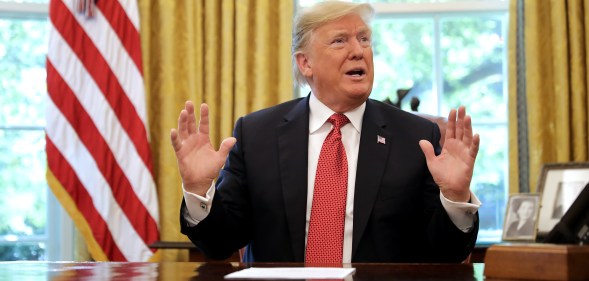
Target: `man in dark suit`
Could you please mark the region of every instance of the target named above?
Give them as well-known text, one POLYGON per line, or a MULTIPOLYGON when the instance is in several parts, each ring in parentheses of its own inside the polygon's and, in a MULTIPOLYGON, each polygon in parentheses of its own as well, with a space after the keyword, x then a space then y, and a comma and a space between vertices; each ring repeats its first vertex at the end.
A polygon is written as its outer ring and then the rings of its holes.
MULTIPOLYGON (((370 5, 330 1, 318 4, 302 13, 296 20, 293 35, 293 55, 297 80, 309 84, 312 90, 311 95, 244 116, 237 121, 233 137, 224 139, 218 152, 211 145, 208 134, 208 107, 204 103, 200 108, 200 120, 197 127, 193 104, 189 101, 180 114, 177 130, 172 128, 171 137, 183 182, 184 198, 180 215, 181 231, 210 258, 223 259, 247 245, 245 258, 250 261, 295 262, 323 262, 322 258, 309 258, 311 234, 314 230, 312 213, 317 212, 314 197, 322 186, 318 185, 324 140, 330 139, 336 126, 326 121, 337 115, 345 115, 346 124, 337 129, 345 152, 343 168, 328 165, 328 172, 339 173, 343 169, 345 191, 341 220, 343 228, 337 231, 338 262, 460 262, 466 258, 474 246, 478 230, 478 217, 476 213, 480 203, 469 188, 480 137, 472 132, 471 120, 463 107, 450 112, 444 147, 439 147, 440 131, 434 123, 380 102, 368 99, 373 83, 373 67, 370 29, 366 23, 374 13, 370 5)), ((343 177, 333 177, 327 183, 338 181, 343 177)), ((317 242, 331 245, 331 240, 317 242)), ((324 223, 334 220, 331 216, 324 223)))

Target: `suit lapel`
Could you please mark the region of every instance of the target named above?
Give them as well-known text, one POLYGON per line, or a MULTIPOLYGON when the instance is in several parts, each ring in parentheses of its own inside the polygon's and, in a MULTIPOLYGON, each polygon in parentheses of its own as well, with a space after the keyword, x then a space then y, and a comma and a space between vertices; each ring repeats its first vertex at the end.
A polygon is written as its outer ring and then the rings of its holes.
POLYGON ((352 260, 365 229, 373 207, 380 185, 381 179, 385 169, 390 147, 392 140, 392 135, 389 130, 385 130, 386 125, 382 116, 371 100, 367 100, 366 109, 364 115, 360 140, 356 179, 354 200, 353 237, 352 260), (385 138, 379 141, 379 137, 385 138))
POLYGON ((305 224, 307 192, 307 177, 309 112, 308 97, 299 102, 284 118, 284 123, 278 126, 277 130, 278 136, 278 148, 281 178, 281 183, 283 194, 284 204, 291 240, 291 244, 295 261, 303 261, 304 257, 305 229, 305 224))

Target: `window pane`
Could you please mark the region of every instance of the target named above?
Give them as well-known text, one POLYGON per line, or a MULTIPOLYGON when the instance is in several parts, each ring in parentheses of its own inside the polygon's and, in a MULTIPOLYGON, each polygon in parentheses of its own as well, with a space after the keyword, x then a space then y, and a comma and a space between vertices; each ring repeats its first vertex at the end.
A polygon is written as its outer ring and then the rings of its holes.
POLYGON ((410 109, 409 103, 412 96, 420 98, 419 112, 437 112, 437 98, 432 89, 433 85, 433 54, 434 50, 433 25, 433 19, 378 19, 373 22, 373 46, 375 70, 375 82, 371 98, 379 100, 389 99, 394 102, 398 101, 396 93, 398 89, 412 88, 409 94, 402 101, 402 108, 406 110, 410 109))
POLYGON ((45 136, 43 130, 33 130, 29 131, 19 130, 0 130, 0 178, 0 224, 0 236, 10 235, 25 236, 44 235, 46 223, 46 193, 47 187, 45 177, 45 136))
POLYGON ((47 52, 47 22, 38 20, 28 20, 0 19, 0 76, 3 80, 0 84, 0 126, 45 126, 44 105, 44 100, 46 89, 45 57, 47 52))
POLYGON ((471 189, 483 203, 479 210, 480 226, 480 230, 478 238, 478 242, 497 242, 500 240, 508 191, 507 190, 508 171, 507 138, 508 130, 506 125, 492 125, 490 126, 474 126, 473 130, 480 134, 482 142, 476 162, 473 177, 471 184, 471 189))
POLYGON ((505 78, 503 74, 505 56, 502 17, 484 16, 471 16, 456 18, 444 18, 441 23, 441 48, 443 87, 443 95, 442 112, 449 112, 449 108, 455 108, 461 105, 465 105, 473 116, 474 122, 489 121, 498 122, 496 121, 507 122, 507 112, 506 97, 504 92, 505 78))
POLYGON ((13 243, 9 244, 0 245, 0 261, 5 261, 28 260, 45 260, 45 247, 44 243, 13 243))

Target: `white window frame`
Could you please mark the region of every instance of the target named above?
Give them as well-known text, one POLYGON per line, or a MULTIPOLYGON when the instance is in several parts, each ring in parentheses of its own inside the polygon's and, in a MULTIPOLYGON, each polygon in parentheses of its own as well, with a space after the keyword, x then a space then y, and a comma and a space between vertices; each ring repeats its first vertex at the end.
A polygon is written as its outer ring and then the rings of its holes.
MULTIPOLYGON (((45 256, 48 261, 74 261, 74 224, 69 216, 62 207, 49 188, 47 187, 46 191, 47 195, 47 200, 46 213, 47 217, 46 224, 46 236, 27 236, 7 238, 0 238, 0 243, 5 245, 20 242, 41 242, 45 244, 45 256), (16 238, 16 241, 11 238, 16 238)), ((3 2, 0 0, 0 18, 7 19, 48 19, 49 4, 45 3, 29 3, 3 2)), ((42 130, 45 128, 32 126, 23 127, 5 126, 1 129, 10 130, 19 130, 23 129, 32 130, 42 130)))
POLYGON ((418 15, 437 13, 448 13, 481 12, 507 12, 509 8, 509 4, 508 1, 503 1, 499 0, 495 1, 487 1, 475 0, 473 1, 447 2, 421 3, 371 3, 371 6, 374 8, 377 15, 384 14, 390 15, 409 14, 420 14, 418 15))

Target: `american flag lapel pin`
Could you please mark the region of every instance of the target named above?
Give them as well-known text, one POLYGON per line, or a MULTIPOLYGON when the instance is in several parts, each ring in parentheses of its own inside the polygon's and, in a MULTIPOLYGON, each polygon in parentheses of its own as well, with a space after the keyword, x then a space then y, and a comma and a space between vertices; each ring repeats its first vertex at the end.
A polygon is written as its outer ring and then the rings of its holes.
POLYGON ((379 135, 377 135, 377 143, 382 144, 386 144, 386 139, 383 137, 379 135))

